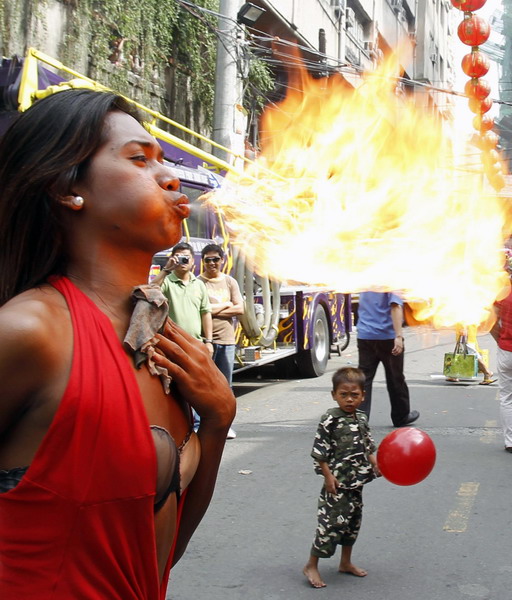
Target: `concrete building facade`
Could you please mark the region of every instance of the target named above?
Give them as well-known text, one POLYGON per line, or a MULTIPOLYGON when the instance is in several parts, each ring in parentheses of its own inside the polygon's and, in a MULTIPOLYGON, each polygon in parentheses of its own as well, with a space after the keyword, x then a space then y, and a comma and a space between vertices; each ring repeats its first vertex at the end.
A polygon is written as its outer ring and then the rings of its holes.
MULTIPOLYGON (((453 38, 456 34, 453 23, 455 9, 448 0, 251 0, 268 12, 254 27, 258 30, 273 35, 281 35, 300 44, 325 53, 327 64, 345 73, 349 70, 342 65, 352 66, 355 72, 374 69, 383 56, 399 47, 405 79, 421 83, 419 101, 445 118, 449 118, 450 102, 445 94, 429 88, 452 89, 454 82, 453 38)), ((415 87, 412 82, 408 92, 415 87)))

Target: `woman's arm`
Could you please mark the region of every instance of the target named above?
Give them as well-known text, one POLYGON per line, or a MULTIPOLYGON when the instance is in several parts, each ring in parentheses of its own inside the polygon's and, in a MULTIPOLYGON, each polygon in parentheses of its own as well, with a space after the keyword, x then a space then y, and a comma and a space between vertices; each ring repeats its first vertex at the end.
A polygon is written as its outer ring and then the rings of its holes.
POLYGON ((188 488, 173 561, 177 562, 183 553, 192 535, 202 519, 209 505, 215 485, 227 433, 235 415, 236 403, 233 393, 225 378, 221 377, 204 344, 194 339, 175 324, 168 320, 163 335, 158 335, 159 341, 156 348, 163 354, 155 354, 154 359, 156 363, 167 368, 179 393, 196 410, 200 417, 200 425, 198 434, 201 444, 201 458, 195 475, 188 488))
MULTIPOLYGON (((2 312, 0 316, 0 329, 2 333, 2 342, 0 346, 0 439, 5 440, 9 431, 17 420, 26 410, 28 401, 33 385, 30 381, 34 373, 33 369, 28 367, 27 356, 31 356, 31 348, 26 337, 22 335, 21 330, 14 324, 12 311, 2 312), (23 366, 28 370, 28 377, 24 377, 23 366)), ((3 442, 0 446, 0 455, 4 445, 3 442)), ((0 460, 0 468, 5 467, 0 460)))
POLYGON ((30 463, 50 423, 58 404, 58 399, 65 388, 69 365, 66 361, 66 324, 59 323, 57 312, 40 301, 15 299, 0 309, 0 330, 2 334, 0 351, 0 468, 9 468, 26 465, 30 463))
POLYGON ((489 333, 490 333, 496 342, 498 343, 501 329, 500 313, 500 309, 499 305, 494 304, 493 309, 495 317, 495 321, 489 333))

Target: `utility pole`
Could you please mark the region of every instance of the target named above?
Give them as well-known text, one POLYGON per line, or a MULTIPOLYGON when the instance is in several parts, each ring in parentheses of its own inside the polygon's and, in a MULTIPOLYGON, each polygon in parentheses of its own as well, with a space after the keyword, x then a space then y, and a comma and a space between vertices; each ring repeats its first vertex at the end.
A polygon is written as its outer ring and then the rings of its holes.
MULTIPOLYGON (((219 29, 220 35, 217 44, 217 52, 215 86, 213 136, 214 141, 228 148, 232 148, 235 129, 235 106, 240 100, 240 84, 237 74, 236 54, 237 50, 237 30, 236 21, 240 0, 220 0, 219 11, 222 16, 219 19, 219 29)), ((226 161, 232 163, 230 155, 226 152, 214 147, 213 154, 226 161)))

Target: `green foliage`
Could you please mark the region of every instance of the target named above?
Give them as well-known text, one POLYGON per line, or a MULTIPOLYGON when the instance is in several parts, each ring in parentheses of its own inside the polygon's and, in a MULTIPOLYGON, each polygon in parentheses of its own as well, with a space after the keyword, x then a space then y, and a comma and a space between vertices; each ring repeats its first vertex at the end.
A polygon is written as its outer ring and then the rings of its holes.
MULTIPOLYGON (((216 39, 206 23, 216 26, 216 17, 194 9, 195 16, 186 10, 175 0, 67 0, 68 4, 73 4, 71 13, 74 23, 70 25, 70 32, 64 44, 63 55, 72 59, 76 49, 76 36, 84 34, 80 30, 84 23, 84 17, 90 24, 90 61, 96 71, 110 74, 102 82, 122 93, 133 96, 133 73, 140 76, 140 85, 144 92, 149 92, 152 84, 163 85, 165 69, 171 66, 190 77, 190 87, 194 102, 198 102, 204 109, 208 122, 212 120, 216 45, 216 39)), ((218 0, 196 0, 195 4, 214 11, 218 11, 218 0)))
MULTIPOLYGON (((215 17, 203 14, 203 21, 188 13, 182 11, 182 18, 179 23, 174 29, 173 59, 192 74, 192 90, 195 97, 203 103, 213 106, 215 71, 216 49, 216 39, 206 25, 208 21, 213 28, 218 26, 215 17)), ((197 4, 214 11, 218 11, 218 0, 200 0, 197 4)))
POLYGON ((244 96, 244 106, 249 110, 256 110, 259 114, 267 101, 267 93, 274 89, 275 82, 275 78, 270 68, 264 61, 253 56, 250 56, 249 71, 247 79, 247 83, 246 92, 244 96))

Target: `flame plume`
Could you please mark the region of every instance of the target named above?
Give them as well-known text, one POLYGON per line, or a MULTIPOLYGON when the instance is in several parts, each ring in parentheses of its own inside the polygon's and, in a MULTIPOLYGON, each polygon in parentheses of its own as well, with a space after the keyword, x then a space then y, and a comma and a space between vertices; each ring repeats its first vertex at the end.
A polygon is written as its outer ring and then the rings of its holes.
POLYGON ((493 302, 509 281, 503 270, 503 242, 509 222, 504 208, 497 196, 483 192, 482 174, 465 170, 454 148, 454 138, 432 114, 418 108, 412 100, 396 94, 397 58, 386 61, 379 70, 365 76, 361 86, 352 90, 341 76, 313 80, 297 62, 290 75, 288 95, 280 104, 267 108, 262 120, 262 155, 238 178, 231 175, 223 189, 210 199, 223 211, 235 241, 257 272, 282 280, 322 285, 343 292, 398 290, 408 302, 421 302, 415 316, 419 321, 428 319, 436 326, 480 324, 489 319, 493 302))

